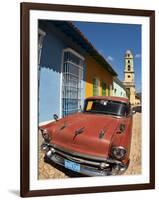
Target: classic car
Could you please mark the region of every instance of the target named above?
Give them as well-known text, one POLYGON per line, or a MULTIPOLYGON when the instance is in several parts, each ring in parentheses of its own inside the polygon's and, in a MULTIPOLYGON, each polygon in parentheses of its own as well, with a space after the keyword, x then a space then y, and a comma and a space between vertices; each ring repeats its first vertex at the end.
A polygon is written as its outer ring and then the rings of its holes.
POLYGON ((45 153, 45 159, 52 161, 52 162, 62 166, 68 170, 70 170, 89 176, 99 176, 116 175, 124 173, 128 167, 130 161, 129 157, 130 151, 132 132, 132 116, 134 112, 131 110, 131 106, 127 98, 115 97, 108 97, 99 96, 95 97, 90 97, 84 100, 84 108, 81 112, 69 115, 63 118, 59 119, 55 113, 54 117, 54 121, 39 127, 41 133, 44 140, 41 147, 45 153))

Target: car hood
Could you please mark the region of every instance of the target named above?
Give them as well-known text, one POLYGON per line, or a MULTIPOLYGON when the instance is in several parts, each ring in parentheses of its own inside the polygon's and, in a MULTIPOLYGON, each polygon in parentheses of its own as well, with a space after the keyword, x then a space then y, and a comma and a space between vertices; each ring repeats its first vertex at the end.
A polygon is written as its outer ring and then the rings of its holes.
POLYGON ((120 119, 109 115, 93 114, 77 113, 79 114, 74 114, 64 118, 55 122, 54 122, 48 126, 49 131, 52 137, 52 143, 58 146, 73 152, 77 152, 82 154, 100 157, 104 158, 108 157, 112 137, 119 125, 120 119))

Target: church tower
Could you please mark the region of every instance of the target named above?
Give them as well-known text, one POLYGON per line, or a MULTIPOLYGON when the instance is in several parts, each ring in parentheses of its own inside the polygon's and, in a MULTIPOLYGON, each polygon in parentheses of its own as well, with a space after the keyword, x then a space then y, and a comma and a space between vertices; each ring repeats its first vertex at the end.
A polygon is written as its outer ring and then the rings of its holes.
POLYGON ((124 57, 125 62, 124 75, 124 79, 123 83, 127 91, 127 95, 129 99, 131 104, 135 104, 135 97, 136 93, 135 89, 134 76, 135 78, 134 71, 133 55, 132 52, 129 50, 127 50, 125 54, 125 59, 124 57))

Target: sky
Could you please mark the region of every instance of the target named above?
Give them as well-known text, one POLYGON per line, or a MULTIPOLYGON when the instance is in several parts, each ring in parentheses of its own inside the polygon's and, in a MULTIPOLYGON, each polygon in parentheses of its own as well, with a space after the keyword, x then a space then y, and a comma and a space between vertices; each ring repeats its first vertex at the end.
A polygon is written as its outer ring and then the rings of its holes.
POLYGON ((118 77, 122 82, 124 79, 124 56, 127 49, 130 49, 132 52, 134 57, 134 61, 135 81, 136 91, 139 92, 141 91, 141 25, 127 24, 104 23, 99 23, 81 22, 74 22, 74 24, 86 37, 90 42, 96 49, 111 65, 118 75, 118 77))

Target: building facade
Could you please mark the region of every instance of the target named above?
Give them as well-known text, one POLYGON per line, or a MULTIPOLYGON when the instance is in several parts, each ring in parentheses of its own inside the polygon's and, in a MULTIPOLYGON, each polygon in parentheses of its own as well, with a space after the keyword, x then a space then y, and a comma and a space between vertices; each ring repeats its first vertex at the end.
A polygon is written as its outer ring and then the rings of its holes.
POLYGON ((141 104, 141 100, 139 96, 136 94, 135 99, 135 105, 137 105, 141 104))
POLYGON ((126 89, 122 82, 117 78, 114 78, 113 83, 113 96, 121 97, 125 97, 126 99, 127 96, 126 89))
POLYGON ((38 45, 39 91, 38 89, 39 97, 39 123, 48 121, 53 120, 53 114, 57 114, 60 118, 76 112, 80 111, 83 106, 84 100, 85 97, 99 95, 111 95, 112 91, 113 77, 117 75, 116 73, 110 65, 97 51, 91 44, 73 24, 69 22, 59 21, 39 20, 38 35, 38 45))
POLYGON ((85 90, 86 94, 86 98, 92 96, 112 96, 112 89, 114 74, 108 71, 107 68, 95 61, 94 58, 90 56, 87 56, 85 60, 86 64, 86 88, 85 90))
POLYGON ((59 26, 57 29, 56 23, 49 21, 40 21, 39 24, 39 86, 39 122, 48 121, 53 119, 53 114, 57 114, 60 118, 72 113, 79 111, 84 99, 85 87, 85 80, 84 75, 85 65, 85 61, 83 56, 84 52, 78 45, 74 45, 73 41, 66 34, 62 32, 61 28, 63 24, 59 22, 59 26))

